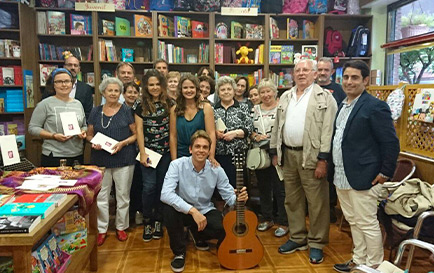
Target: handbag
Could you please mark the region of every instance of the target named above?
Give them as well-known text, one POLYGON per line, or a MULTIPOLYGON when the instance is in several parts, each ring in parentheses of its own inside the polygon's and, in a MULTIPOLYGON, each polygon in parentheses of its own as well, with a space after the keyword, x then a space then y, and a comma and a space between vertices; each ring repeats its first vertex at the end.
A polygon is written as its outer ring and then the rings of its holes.
MULTIPOLYGON (((265 140, 256 144, 248 151, 247 156, 246 164, 248 169, 253 170, 259 170, 267 168, 271 165, 271 161, 270 157, 268 153, 269 145, 269 140, 265 140)), ((262 126, 262 130, 265 134, 266 130, 265 129, 262 113, 260 109, 260 106, 254 106, 257 107, 260 114, 260 118, 262 126)))

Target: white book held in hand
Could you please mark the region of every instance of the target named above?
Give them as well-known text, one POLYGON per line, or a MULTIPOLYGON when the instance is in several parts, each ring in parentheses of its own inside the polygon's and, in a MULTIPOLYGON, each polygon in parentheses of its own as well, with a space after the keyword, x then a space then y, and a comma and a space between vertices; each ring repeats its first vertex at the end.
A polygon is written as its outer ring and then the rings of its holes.
POLYGON ((119 142, 99 132, 91 139, 93 140, 89 141, 93 144, 100 144, 102 149, 110 153, 111 155, 113 152, 113 147, 119 142))
POLYGON ((60 113, 60 118, 61 120, 64 133, 65 136, 72 136, 81 134, 80 125, 79 127, 77 116, 75 112, 64 112, 60 113))
POLYGON ((1 154, 3 161, 3 165, 6 166, 18 163, 20 162, 20 158, 16 141, 16 139, 15 135, 6 135, 4 136, 0 136, 0 146, 1 154))
MULTIPOLYGON (((148 154, 148 165, 153 168, 156 168, 162 156, 158 153, 145 147, 145 153, 148 154)), ((137 161, 140 161, 140 154, 139 152, 136 158, 137 161)))
POLYGON ((218 118, 216 122, 216 130, 224 132, 227 128, 225 124, 221 118, 218 118))

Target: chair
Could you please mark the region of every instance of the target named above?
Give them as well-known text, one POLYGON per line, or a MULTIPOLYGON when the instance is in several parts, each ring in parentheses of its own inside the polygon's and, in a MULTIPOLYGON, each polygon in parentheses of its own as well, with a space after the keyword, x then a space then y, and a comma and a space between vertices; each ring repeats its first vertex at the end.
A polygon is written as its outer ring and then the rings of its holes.
MULTIPOLYGON (((406 181, 411 178, 414 173, 416 169, 416 166, 413 160, 403 158, 397 160, 397 164, 393 177, 391 178, 391 182, 385 182, 383 185, 384 189, 385 188, 389 191, 395 189, 401 185, 406 181)), ((342 214, 339 225, 339 231, 343 230, 342 229, 342 225, 344 220, 344 215, 342 214)))
POLYGON ((385 261, 376 269, 363 265, 357 266, 350 271, 352 272, 363 273, 402 273, 405 271, 398 267, 401 263, 402 258, 406 248, 406 246, 410 246, 410 250, 405 268, 405 270, 410 270, 411 265, 413 260, 412 250, 417 247, 430 251, 434 256, 434 245, 417 239, 409 239, 401 242, 397 255, 393 264, 387 261, 385 261))

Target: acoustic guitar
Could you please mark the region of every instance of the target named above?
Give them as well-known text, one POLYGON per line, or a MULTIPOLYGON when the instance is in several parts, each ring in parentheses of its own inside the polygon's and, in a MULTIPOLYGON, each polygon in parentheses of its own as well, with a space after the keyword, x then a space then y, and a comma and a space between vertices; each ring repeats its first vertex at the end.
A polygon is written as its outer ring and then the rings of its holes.
MULTIPOLYGON (((218 259, 221 265, 226 268, 238 270, 252 268, 259 264, 263 257, 264 251, 262 244, 256 235, 256 230, 258 221, 256 215, 251 211, 245 210, 245 206, 243 201, 236 201, 236 210, 230 212, 224 217, 223 224, 226 234, 226 235, 218 250, 218 259)), ((236 152, 234 159, 234 163, 236 167, 236 185, 238 192, 243 188, 243 180, 244 152, 236 152)))

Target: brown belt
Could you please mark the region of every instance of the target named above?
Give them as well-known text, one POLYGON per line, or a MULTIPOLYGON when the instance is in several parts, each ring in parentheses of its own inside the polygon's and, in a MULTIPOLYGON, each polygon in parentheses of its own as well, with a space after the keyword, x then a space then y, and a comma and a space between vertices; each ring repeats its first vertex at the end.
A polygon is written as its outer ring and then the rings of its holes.
POLYGON ((302 151, 303 150, 303 146, 294 147, 292 146, 288 146, 284 144, 283 145, 284 147, 290 150, 298 151, 302 151))

